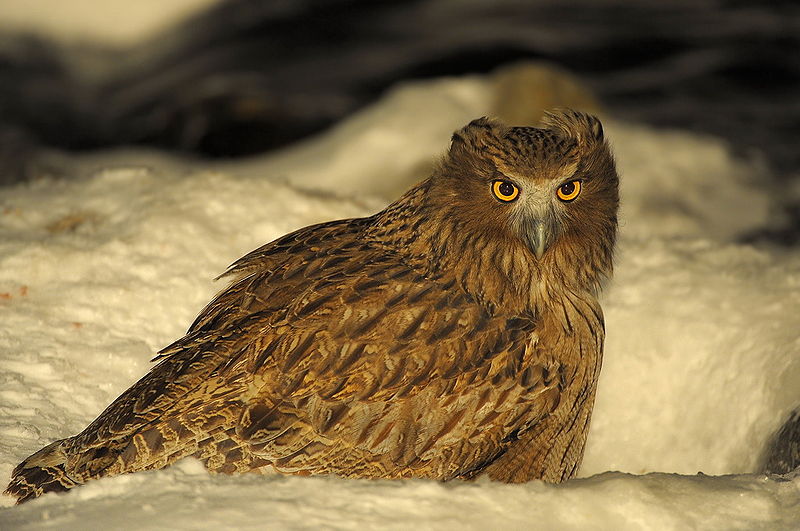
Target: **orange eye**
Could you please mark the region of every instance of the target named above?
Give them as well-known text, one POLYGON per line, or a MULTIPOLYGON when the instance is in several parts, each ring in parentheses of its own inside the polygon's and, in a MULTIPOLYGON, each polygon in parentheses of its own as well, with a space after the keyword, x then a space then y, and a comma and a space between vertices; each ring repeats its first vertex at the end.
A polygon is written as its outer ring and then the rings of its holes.
POLYGON ((581 189, 581 180, 574 180, 563 184, 559 187, 557 191, 557 195, 560 200, 564 202, 570 202, 577 198, 580 193, 581 189))
POLYGON ((511 182, 503 180, 496 180, 492 182, 492 192, 497 199, 503 202, 510 202, 516 199, 520 192, 519 188, 511 182))

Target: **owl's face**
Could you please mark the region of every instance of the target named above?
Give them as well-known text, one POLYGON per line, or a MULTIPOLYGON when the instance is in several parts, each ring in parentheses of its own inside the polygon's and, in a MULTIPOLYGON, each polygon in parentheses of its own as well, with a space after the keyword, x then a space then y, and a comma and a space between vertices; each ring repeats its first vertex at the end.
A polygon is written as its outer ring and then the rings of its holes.
POLYGON ((604 276, 610 275, 612 254, 617 225, 618 179, 613 160, 598 119, 585 114, 566 111, 548 115, 541 128, 507 126, 484 118, 474 121, 454 135, 450 151, 434 183, 434 194, 458 221, 486 235, 504 240, 507 244, 523 246, 537 264, 549 263, 564 266, 569 263, 590 265, 604 276))

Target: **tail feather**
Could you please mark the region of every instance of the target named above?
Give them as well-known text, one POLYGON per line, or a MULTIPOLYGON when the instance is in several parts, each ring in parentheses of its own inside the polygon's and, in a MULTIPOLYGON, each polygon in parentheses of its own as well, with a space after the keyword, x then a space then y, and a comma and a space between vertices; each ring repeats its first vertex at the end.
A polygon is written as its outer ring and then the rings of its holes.
POLYGON ((16 497, 19 504, 48 492, 61 492, 66 491, 79 483, 67 475, 65 464, 67 459, 64 449, 65 440, 59 440, 43 448, 26 459, 13 470, 11 480, 4 493, 16 497))

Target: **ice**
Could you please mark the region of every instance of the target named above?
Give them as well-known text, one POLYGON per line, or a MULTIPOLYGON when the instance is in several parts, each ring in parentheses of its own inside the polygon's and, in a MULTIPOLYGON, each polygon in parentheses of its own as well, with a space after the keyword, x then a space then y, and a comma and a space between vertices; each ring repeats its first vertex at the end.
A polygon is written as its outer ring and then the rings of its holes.
MULTIPOLYGON (((622 173, 623 210, 615 276, 604 297, 607 332, 605 360, 585 459, 578 478, 563 485, 523 484, 350 481, 333 478, 281 478, 210 476, 191 459, 169 469, 100 480, 62 495, 48 495, 16 508, 0 508, 0 528, 71 529, 104 528, 384 528, 731 529, 791 529, 800 524, 800 480, 775 481, 757 473, 766 441, 800 400, 800 251, 741 243, 741 237, 780 221, 772 217, 782 198, 770 189, 767 171, 755 162, 734 158, 721 140, 678 131, 660 131, 607 118, 604 122, 622 173)), ((153 353, 179 336, 221 284, 211 280, 240 255, 290 230, 320 221, 371 214, 424 172, 446 147, 452 130, 489 111, 490 94, 482 77, 407 84, 323 135, 283 152, 237 164, 199 166, 151 153, 118 152, 62 160, 73 179, 44 179, 0 190, 0 484, 20 460, 51 441, 78 432, 114 398, 148 370, 153 353)))

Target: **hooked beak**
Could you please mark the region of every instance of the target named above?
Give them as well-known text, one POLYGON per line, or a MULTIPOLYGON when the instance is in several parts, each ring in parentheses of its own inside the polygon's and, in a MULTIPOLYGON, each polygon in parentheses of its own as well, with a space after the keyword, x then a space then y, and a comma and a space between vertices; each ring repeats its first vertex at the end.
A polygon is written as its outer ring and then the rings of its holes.
POLYGON ((534 219, 528 226, 526 235, 529 247, 535 255, 537 259, 541 259, 545 252, 551 244, 553 235, 552 222, 546 219, 534 219))

